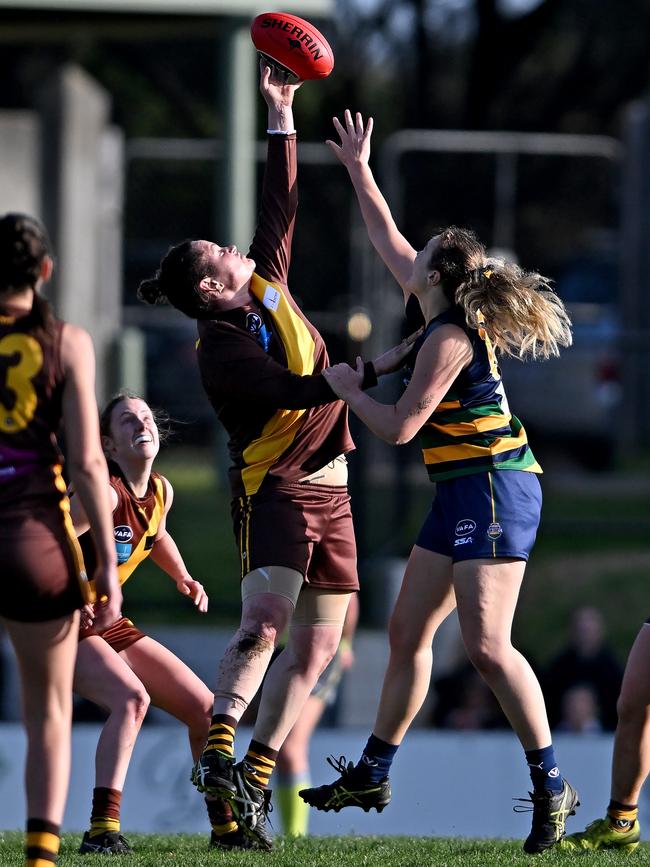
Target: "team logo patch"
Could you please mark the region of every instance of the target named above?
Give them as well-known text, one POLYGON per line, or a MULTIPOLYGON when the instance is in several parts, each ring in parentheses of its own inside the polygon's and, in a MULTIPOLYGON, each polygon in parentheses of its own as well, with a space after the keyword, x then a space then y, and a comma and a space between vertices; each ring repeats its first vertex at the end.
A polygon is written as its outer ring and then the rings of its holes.
POLYGON ((127 543, 131 541, 133 537, 133 532, 131 528, 127 525, 119 525, 114 528, 114 538, 116 542, 121 543, 127 543))
POLYGON ((253 312, 249 312, 246 317, 246 322, 245 324, 246 330, 253 334, 257 334, 259 332, 262 325, 262 320, 259 314, 253 312))
POLYGON ((466 536, 470 534, 476 530, 476 522, 471 519, 461 519, 457 524, 455 530, 455 536, 466 536))
POLYGON ((503 532, 501 525, 497 522, 493 522, 488 526, 487 531, 487 535, 489 539, 495 540, 501 537, 503 532))

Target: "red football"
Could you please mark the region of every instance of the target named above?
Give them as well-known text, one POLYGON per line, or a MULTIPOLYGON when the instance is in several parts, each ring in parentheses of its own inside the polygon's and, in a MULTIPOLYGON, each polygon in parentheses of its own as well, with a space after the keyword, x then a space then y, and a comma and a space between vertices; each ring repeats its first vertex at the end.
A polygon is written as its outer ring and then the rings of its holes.
POLYGON ((332 72, 334 64, 333 52, 326 39, 311 23, 293 14, 281 12, 268 12, 256 16, 251 25, 251 38, 258 52, 274 64, 289 72, 299 80, 310 80, 324 78, 332 72))

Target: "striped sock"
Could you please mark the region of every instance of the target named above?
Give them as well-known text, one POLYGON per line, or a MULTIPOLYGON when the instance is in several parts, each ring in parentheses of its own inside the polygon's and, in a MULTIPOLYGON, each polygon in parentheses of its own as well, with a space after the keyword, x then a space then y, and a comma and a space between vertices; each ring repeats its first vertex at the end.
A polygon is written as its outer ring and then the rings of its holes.
POLYGON ((93 791, 93 797, 91 819, 89 834, 91 839, 107 832, 120 832, 120 812, 122 791, 104 787, 96 787, 93 791))
POLYGON ((57 862, 57 858, 60 846, 60 826, 46 820, 31 818, 27 820, 25 854, 25 867, 50 867, 57 862))
POLYGON ((237 724, 237 720, 233 717, 223 714, 214 714, 212 717, 206 745, 203 752, 216 751, 230 757, 234 757, 234 741, 237 724))
POLYGON ((264 789, 268 787, 271 775, 274 769, 277 756, 279 751, 268 747, 253 739, 250 744, 244 760, 244 775, 247 781, 256 787, 264 789))
POLYGON ((638 805, 626 805, 612 799, 608 806, 607 811, 610 827, 615 831, 623 833, 629 831, 638 817, 638 805))
POLYGON ((209 798, 207 796, 205 800, 211 828, 215 835, 219 837, 237 830, 239 826, 235 820, 231 804, 223 798, 209 798))

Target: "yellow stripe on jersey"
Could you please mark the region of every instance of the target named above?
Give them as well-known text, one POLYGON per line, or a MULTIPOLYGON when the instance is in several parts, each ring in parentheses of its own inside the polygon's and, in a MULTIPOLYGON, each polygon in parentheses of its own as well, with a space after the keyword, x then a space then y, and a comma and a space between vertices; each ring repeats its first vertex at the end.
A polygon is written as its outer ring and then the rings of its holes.
MULTIPOLYGON (((299 375, 313 374, 315 343, 305 323, 293 309, 284 294, 280 285, 263 279, 254 273, 251 279, 251 292, 269 312, 277 335, 283 344, 289 369, 299 375)), ((242 470, 242 480, 247 496, 257 492, 270 468, 293 442, 300 428, 305 410, 287 410, 279 409, 266 424, 260 436, 251 442, 242 455, 247 466, 242 470)))
POLYGON ((70 514, 70 504, 67 494, 67 487, 62 475, 62 467, 58 464, 53 466, 55 488, 63 495, 58 504, 62 514, 67 543, 71 553, 74 565, 75 573, 79 586, 84 604, 96 601, 96 596, 94 590, 91 586, 85 568, 83 555, 70 514))
POLYGON ((146 549, 147 539, 156 536, 159 526, 164 515, 165 497, 165 490, 162 478, 154 478, 155 496, 155 505, 146 531, 142 536, 138 544, 124 563, 118 565, 118 576, 120 585, 123 585, 140 563, 149 556, 152 548, 146 549))
POLYGON ((468 421, 452 423, 437 424, 431 420, 427 423, 427 427, 431 427, 444 433, 453 436, 462 436, 475 433, 492 431, 507 426, 511 420, 511 415, 488 416, 478 416, 470 422, 468 421))
POLYGON ((486 457, 523 447, 527 442, 526 432, 522 427, 517 437, 498 437, 488 446, 479 446, 468 443, 461 443, 457 445, 441 446, 423 449, 425 464, 429 465, 449 461, 486 457))

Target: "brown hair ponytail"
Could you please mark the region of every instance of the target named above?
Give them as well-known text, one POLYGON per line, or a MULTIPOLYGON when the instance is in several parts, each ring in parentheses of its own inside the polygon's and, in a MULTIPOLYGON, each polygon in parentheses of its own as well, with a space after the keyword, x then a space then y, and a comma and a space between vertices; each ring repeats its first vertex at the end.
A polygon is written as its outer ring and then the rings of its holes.
POLYGON ((50 305, 37 291, 43 260, 51 254, 51 246, 46 229, 39 221, 28 215, 20 213, 8 213, 0 217, 0 291, 14 292, 30 286, 34 291, 32 315, 37 323, 47 329, 53 321, 53 314, 50 305))

